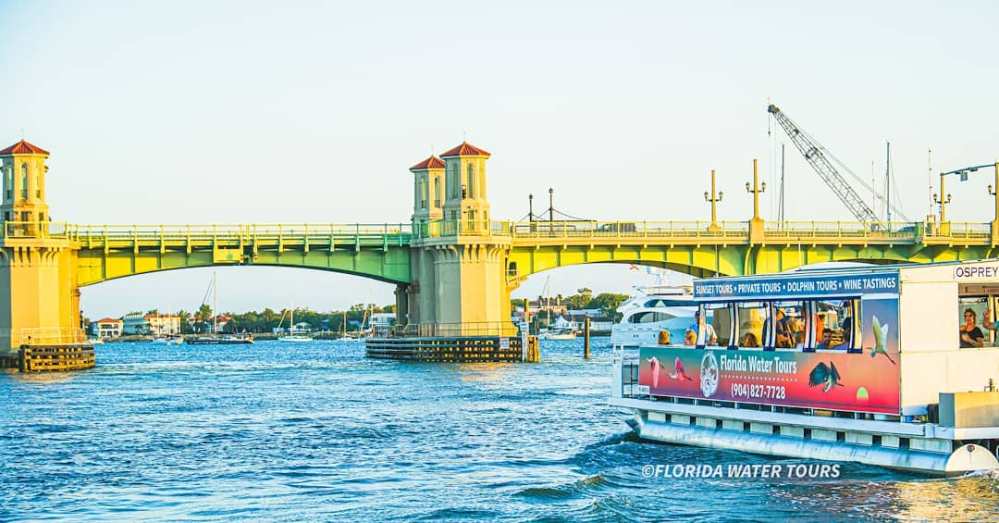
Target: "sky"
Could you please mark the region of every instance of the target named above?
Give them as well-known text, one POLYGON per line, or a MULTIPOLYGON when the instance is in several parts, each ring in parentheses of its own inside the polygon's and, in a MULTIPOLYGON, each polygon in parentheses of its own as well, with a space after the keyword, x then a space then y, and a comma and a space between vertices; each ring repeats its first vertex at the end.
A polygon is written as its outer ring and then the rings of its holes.
MULTIPOLYGON (((77 223, 396 223, 409 221, 413 203, 409 166, 466 140, 493 153, 487 172, 493 217, 516 220, 527 214, 527 195, 554 189, 556 209, 591 219, 706 220, 709 212, 703 197, 711 168, 718 171, 721 220, 746 220, 753 204, 743 187, 756 157, 769 186, 763 200, 764 218, 775 216, 778 144, 786 142, 785 203, 788 220, 852 219, 779 130, 768 135, 767 103, 775 103, 863 179, 885 172, 885 140, 891 140, 897 195, 908 218, 919 219, 929 212, 929 148, 933 171, 995 161, 999 155, 999 63, 995 33, 999 4, 992 2, 839 2, 817 5, 789 2, 337 2, 0 2, 0 100, 0 142, 25 138, 49 151, 48 199, 53 220, 77 223)), ((357 277, 306 270, 241 267, 218 269, 220 309, 235 311, 294 305, 329 310, 360 302, 391 303, 393 286, 357 277)), ((213 270, 193 269, 132 277, 83 288, 82 305, 86 316, 119 315, 132 310, 197 308, 213 270)), ((577 288, 623 292, 654 277, 626 266, 582 266, 535 274, 514 296, 572 292, 577 288)), ((952 221, 991 221, 994 208, 984 189, 992 177, 983 173, 962 184, 950 182, 952 221)))

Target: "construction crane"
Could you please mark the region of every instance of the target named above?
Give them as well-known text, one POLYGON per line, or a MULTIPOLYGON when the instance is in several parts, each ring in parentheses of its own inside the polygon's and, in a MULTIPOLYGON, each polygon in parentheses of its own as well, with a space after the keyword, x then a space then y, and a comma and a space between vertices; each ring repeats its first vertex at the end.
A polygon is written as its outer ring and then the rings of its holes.
MULTIPOLYGON (((875 212, 867 204, 830 161, 832 154, 805 132, 775 105, 769 104, 768 111, 784 130, 790 139, 820 177, 850 211, 857 220, 879 227, 883 225, 875 212)), ((846 171, 862 185, 873 191, 870 187, 837 160, 846 171)), ((884 196, 876 195, 900 216, 906 218, 901 212, 885 200, 884 196)))

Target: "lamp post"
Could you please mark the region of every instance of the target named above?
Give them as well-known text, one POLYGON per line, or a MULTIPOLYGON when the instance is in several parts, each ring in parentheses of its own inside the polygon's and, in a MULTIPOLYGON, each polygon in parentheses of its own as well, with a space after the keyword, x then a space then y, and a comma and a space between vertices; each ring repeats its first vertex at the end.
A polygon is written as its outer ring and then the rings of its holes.
POLYGON ((760 183, 758 172, 758 159, 753 159, 753 179, 752 184, 746 182, 746 191, 752 194, 754 207, 753 217, 750 223, 750 243, 762 243, 764 236, 764 229, 763 220, 760 215, 759 202, 759 195, 765 192, 766 186, 765 182, 760 183))
POLYGON ((946 224, 946 210, 945 206, 951 202, 951 195, 945 193, 944 188, 944 181, 946 176, 955 174, 958 175, 960 181, 967 181, 970 174, 981 169, 994 168, 994 184, 989 185, 987 191, 994 199, 994 215, 991 225, 991 236, 993 245, 999 244, 999 162, 982 164, 940 173, 940 196, 934 195, 934 203, 940 204, 940 217, 942 233, 949 234, 949 224, 946 224))
POLYGON ((949 225, 946 221, 946 206, 952 201, 952 196, 945 192, 945 173, 940 173, 940 194, 933 194, 933 200, 935 204, 939 205, 939 233, 944 235, 949 234, 949 225))
POLYGON ((753 218, 754 221, 761 221, 762 219, 759 212, 759 195, 765 192, 766 186, 766 182, 759 182, 758 169, 758 159, 753 159, 753 179, 752 186, 749 181, 746 184, 746 191, 753 194, 754 211, 753 218))
POLYGON ((720 230, 720 227, 717 222, 717 203, 723 200, 723 192, 716 192, 716 172, 712 169, 710 173, 710 194, 706 191, 704 194, 705 201, 710 202, 710 223, 707 230, 711 232, 716 232, 720 230))

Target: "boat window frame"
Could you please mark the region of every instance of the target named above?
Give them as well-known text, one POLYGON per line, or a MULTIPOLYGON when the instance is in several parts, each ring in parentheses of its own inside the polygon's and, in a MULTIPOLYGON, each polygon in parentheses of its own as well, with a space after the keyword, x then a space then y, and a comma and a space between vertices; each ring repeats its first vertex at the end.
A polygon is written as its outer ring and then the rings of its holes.
MULTIPOLYGON (((817 297, 808 300, 812 306, 809 315, 809 319, 812 325, 808 325, 810 342, 807 346, 807 352, 854 353, 861 353, 862 349, 858 346, 862 344, 860 339, 862 331, 862 307, 863 295, 857 296, 817 297), (837 322, 841 327, 844 318, 851 317, 851 331, 846 343, 829 348, 818 348, 821 341, 821 333, 817 332, 819 311, 818 304, 822 302, 827 303, 844 302, 849 302, 849 306, 845 308, 841 305, 837 307, 837 322), (838 310, 849 310, 849 315, 839 319, 838 310), (861 321, 856 320, 861 317, 861 321)), ((823 321, 823 331, 826 326, 823 321)))
MULTIPOLYGON (((731 341, 730 345, 733 345, 740 350, 759 350, 767 347, 767 331, 773 331, 772 326, 770 321, 772 308, 772 301, 768 300, 741 300, 734 303, 735 307, 734 326, 736 332, 731 341), (757 309, 763 310, 765 315, 760 328, 760 333, 757 337, 757 346, 741 346, 741 339, 744 335, 742 327, 743 318, 740 312, 744 309, 746 310, 757 309)), ((752 331, 747 331, 755 336, 757 334, 752 331)))
POLYGON ((698 335, 696 348, 724 348, 732 350, 738 349, 733 343, 734 339, 733 335, 736 316, 735 315, 735 302, 724 301, 720 302, 702 303, 698 305, 699 320, 697 326, 698 335), (727 344, 720 343, 722 339, 722 334, 715 329, 715 334, 719 341, 719 344, 711 345, 707 344, 705 339, 707 320, 707 310, 727 309, 729 316, 729 326, 727 340, 727 344))
MULTIPOLYGON (((795 352, 802 351, 809 346, 809 331, 810 325, 809 304, 810 300, 801 298, 803 299, 778 299, 769 301, 770 306, 772 307, 771 316, 775 320, 769 323, 768 332, 768 345, 764 346, 765 350, 778 351, 791 351, 795 352), (803 323, 803 330, 804 334, 800 348, 795 344, 791 347, 776 347, 776 314, 778 310, 787 308, 793 306, 798 307, 801 315, 800 319, 803 323)), ((785 318, 789 317, 785 311, 785 318)))
MULTIPOLYGON (((964 310, 971 307, 967 306, 965 300, 984 300, 986 310, 990 310, 990 314, 994 323, 996 314, 994 307, 996 295, 974 293, 976 294, 960 295, 959 292, 957 303, 957 312, 959 319, 958 325, 959 329, 963 326, 963 318, 964 310)), ((975 324, 985 336, 985 342, 982 347, 963 347, 961 346, 960 329, 958 334, 958 350, 967 350, 991 348, 997 347, 996 341, 989 339, 995 337, 995 329, 988 329, 985 324, 985 311, 982 311, 982 315, 981 322, 975 324)))

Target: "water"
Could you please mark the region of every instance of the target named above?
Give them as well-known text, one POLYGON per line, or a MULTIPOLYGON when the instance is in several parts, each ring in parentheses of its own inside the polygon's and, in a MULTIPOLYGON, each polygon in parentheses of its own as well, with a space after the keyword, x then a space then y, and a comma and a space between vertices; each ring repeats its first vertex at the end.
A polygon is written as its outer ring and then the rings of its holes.
POLYGON ((999 480, 989 477, 932 479, 856 465, 845 465, 838 480, 790 481, 644 478, 643 464, 714 464, 791 462, 731 452, 642 443, 630 436, 626 412, 605 405, 610 365, 610 348, 597 342, 592 362, 581 362, 581 342, 545 342, 542 365, 477 364, 461 365, 413 364, 365 360, 361 344, 261 342, 251 346, 168 346, 160 344, 106 344, 98 347, 98 368, 88 372, 46 376, 0 375, 0 520, 40 519, 93 520, 434 520, 603 521, 681 518, 692 521, 803 518, 818 520, 875 519, 921 519, 996 520, 999 509, 999 480))

